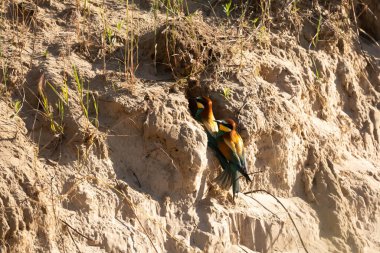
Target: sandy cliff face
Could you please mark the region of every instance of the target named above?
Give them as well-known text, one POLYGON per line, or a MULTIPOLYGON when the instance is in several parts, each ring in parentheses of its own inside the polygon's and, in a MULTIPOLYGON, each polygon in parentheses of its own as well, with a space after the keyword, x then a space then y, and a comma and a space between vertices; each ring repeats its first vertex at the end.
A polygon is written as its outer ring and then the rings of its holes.
POLYGON ((372 41, 378 39, 378 27, 363 25, 373 21, 370 11, 379 13, 374 1, 362 3, 346 1, 323 4, 298 2, 240 6, 234 2, 235 9, 231 18, 226 18, 222 3, 210 7, 189 0, 185 9, 174 0, 169 6, 153 1, 138 1, 126 5, 118 1, 85 1, 35 1, 26 2, 5 1, 1 2, 0 142, 0 252, 303 252, 305 247, 308 252, 380 252, 380 78, 379 49, 372 41), (201 125, 192 118, 188 109, 188 97, 206 93, 213 100, 216 118, 231 117, 237 121, 247 152, 247 162, 254 181, 250 184, 241 181, 243 192, 265 190, 277 196, 278 200, 262 191, 246 195, 241 193, 234 204, 230 193, 214 185, 213 180, 221 170, 217 160, 207 146, 207 137, 201 125), (241 12, 251 15, 260 17, 253 23, 237 18, 241 12), (187 16, 180 15, 183 10, 193 13, 187 16))

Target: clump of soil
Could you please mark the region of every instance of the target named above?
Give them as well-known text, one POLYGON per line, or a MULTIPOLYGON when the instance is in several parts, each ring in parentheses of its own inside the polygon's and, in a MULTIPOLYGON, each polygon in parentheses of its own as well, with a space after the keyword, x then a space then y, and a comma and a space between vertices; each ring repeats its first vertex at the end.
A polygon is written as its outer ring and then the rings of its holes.
POLYGON ((192 76, 196 76, 208 68, 211 68, 212 63, 216 63, 223 53, 223 48, 218 41, 218 34, 213 28, 196 16, 188 17, 172 20, 158 29, 156 39, 157 46, 156 51, 156 59, 157 63, 165 65, 172 73, 175 78, 182 78, 192 76))

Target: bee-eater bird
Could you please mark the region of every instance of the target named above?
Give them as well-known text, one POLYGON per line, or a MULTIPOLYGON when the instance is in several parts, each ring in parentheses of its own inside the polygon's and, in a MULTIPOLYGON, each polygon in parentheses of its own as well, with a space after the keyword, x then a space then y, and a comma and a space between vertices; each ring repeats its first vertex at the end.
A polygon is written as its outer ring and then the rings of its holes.
POLYGON ((215 119, 212 108, 212 100, 207 97, 203 96, 201 97, 197 97, 193 100, 192 100, 190 104, 190 108, 193 114, 194 118, 203 124, 203 125, 206 129, 208 134, 212 135, 210 136, 215 136, 218 132, 218 125, 215 119))
POLYGON ((235 173, 230 164, 223 155, 218 148, 217 143, 216 136, 219 132, 217 120, 216 122, 212 108, 212 100, 209 98, 204 96, 202 97, 198 97, 190 101, 190 109, 192 113, 194 118, 198 121, 202 123, 206 130, 208 142, 208 146, 213 150, 215 155, 218 159, 222 167, 223 171, 215 180, 223 189, 228 189, 232 185, 234 180, 233 177, 235 173))
POLYGON ((238 183, 239 173, 240 173, 245 177, 247 181, 251 181, 251 180, 247 172, 245 154, 244 145, 243 141, 241 137, 236 130, 236 123, 231 119, 224 120, 217 120, 218 126, 219 131, 216 137, 216 140, 218 149, 223 155, 229 163, 229 167, 232 171, 232 176, 233 182, 232 182, 234 194, 239 191, 239 181, 238 183))
MULTIPOLYGON (((224 189, 227 189, 233 185, 233 196, 235 196, 235 192, 239 192, 239 185, 238 178, 241 174, 236 171, 238 171, 238 167, 227 160, 223 153, 219 149, 217 143, 217 136, 220 132, 217 121, 215 119, 213 112, 211 99, 203 96, 204 97, 198 97, 190 101, 190 109, 195 119, 202 123, 206 130, 207 135, 208 139, 208 146, 213 149, 214 153, 218 159, 224 171, 214 180, 224 189)), ((224 132, 220 133, 223 134, 224 132)))
POLYGON ((203 125, 206 131, 208 139, 208 146, 214 150, 217 157, 220 161, 222 165, 223 169, 225 169, 223 165, 228 163, 217 147, 216 138, 215 138, 219 131, 218 126, 213 113, 212 104, 212 100, 207 97, 203 96, 201 97, 197 97, 190 101, 190 109, 193 115, 193 117, 203 125))

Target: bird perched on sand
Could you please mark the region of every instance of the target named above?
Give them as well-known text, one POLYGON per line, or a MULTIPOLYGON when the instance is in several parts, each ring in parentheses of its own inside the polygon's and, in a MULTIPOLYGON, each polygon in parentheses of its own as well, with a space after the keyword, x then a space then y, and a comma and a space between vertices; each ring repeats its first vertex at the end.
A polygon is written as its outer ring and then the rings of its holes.
POLYGON ((216 146, 220 152, 228 162, 228 168, 230 169, 224 171, 216 180, 222 185, 232 185, 233 189, 233 197, 240 190, 239 183, 239 178, 241 173, 246 179, 249 183, 251 180, 247 172, 244 145, 243 141, 241 137, 236 130, 236 123, 231 119, 227 119, 225 120, 217 120, 219 132, 216 136, 216 146))

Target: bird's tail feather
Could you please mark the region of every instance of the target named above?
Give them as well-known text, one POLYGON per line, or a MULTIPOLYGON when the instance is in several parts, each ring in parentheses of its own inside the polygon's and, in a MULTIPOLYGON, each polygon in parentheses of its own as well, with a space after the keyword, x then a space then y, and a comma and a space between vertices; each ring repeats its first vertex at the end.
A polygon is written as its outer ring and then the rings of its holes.
POLYGON ((221 188, 226 189, 227 189, 233 185, 233 173, 232 171, 224 170, 221 174, 217 176, 214 180, 221 188))
POLYGON ((221 188, 226 189, 230 188, 232 186, 233 199, 235 196, 240 190, 239 178, 241 175, 238 171, 226 170, 224 170, 221 174, 214 179, 214 180, 221 188))
POLYGON ((252 182, 252 180, 246 172, 243 172, 243 173, 239 171, 245 178, 247 183, 252 182))
POLYGON ((233 199, 235 198, 235 194, 237 194, 240 190, 240 186, 239 181, 240 173, 237 171, 236 170, 233 174, 232 191, 233 189, 233 199))

